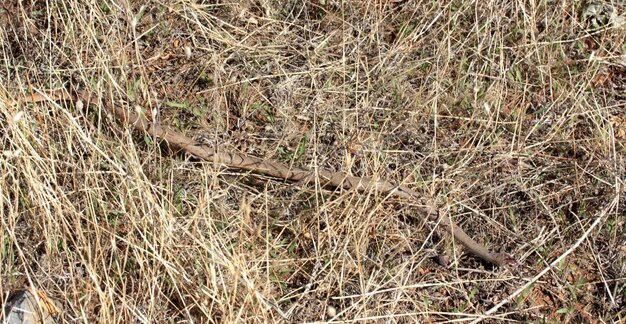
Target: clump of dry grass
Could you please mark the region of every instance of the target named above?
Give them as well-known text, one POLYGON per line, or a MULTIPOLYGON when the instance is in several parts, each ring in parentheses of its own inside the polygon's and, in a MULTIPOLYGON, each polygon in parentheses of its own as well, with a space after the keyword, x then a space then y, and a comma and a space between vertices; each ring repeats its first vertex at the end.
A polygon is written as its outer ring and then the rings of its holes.
POLYGON ((46 3, 4 3, 1 8, 0 103, 0 193, 1 303, 12 290, 34 285, 60 304, 61 320, 114 322, 217 321, 229 322, 357 320, 426 322, 474 319, 505 299, 583 238, 581 245, 535 283, 487 318, 532 321, 579 322, 597 318, 618 322, 624 319, 626 260, 624 219, 626 49, 624 45, 623 5, 591 7, 567 2, 407 2, 265 1, 207 4, 178 1, 150 2, 144 6, 116 0, 88 1, 66 0, 46 3), (390 179, 418 190, 493 250, 503 249, 517 255, 521 265, 514 269, 494 269, 469 256, 418 215, 408 203, 371 193, 335 192, 289 184, 201 162, 147 136, 123 128, 102 110, 69 102, 8 105, 33 93, 59 88, 86 89, 115 104, 152 113, 161 122, 215 146, 292 164, 390 179), (453 257, 450 267, 437 266, 432 257, 444 251, 453 257), (585 237, 584 232, 602 215, 598 226, 585 237))

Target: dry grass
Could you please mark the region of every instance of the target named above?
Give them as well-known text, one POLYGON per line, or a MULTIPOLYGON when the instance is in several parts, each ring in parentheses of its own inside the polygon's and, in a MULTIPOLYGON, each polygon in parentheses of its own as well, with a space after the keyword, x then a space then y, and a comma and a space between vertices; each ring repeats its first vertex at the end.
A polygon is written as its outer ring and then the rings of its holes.
POLYGON ((626 53, 623 3, 614 3, 614 17, 580 3, 568 1, 431 1, 250 1, 204 4, 183 0, 151 1, 144 6, 123 0, 64 0, 42 2, 3 2, 0 9, 0 119, 0 212, 1 303, 14 290, 34 285, 58 303, 62 322, 203 322, 344 321, 429 322, 473 320, 509 296, 580 240, 581 245, 532 285, 486 318, 487 323, 502 319, 536 322, 622 322, 626 317, 626 199, 623 194, 626 165, 626 53), (345 171, 358 176, 373 176, 404 183, 434 201, 462 227, 493 250, 504 249, 519 258, 519 268, 493 269, 441 236, 446 232, 423 220, 408 203, 383 196, 305 188, 204 163, 117 124, 101 110, 68 102, 7 105, 34 92, 60 88, 87 89, 118 105, 154 111, 161 122, 214 145, 296 165, 345 171), (432 257, 445 251, 453 258, 450 267, 439 266, 432 257))

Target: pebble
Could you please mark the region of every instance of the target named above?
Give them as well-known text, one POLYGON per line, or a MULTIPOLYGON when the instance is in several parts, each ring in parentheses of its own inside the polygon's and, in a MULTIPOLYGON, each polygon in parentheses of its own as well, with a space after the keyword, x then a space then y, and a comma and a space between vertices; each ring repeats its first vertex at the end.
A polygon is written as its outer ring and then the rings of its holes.
POLYGON ((336 308, 333 306, 329 305, 328 307, 327 305, 327 315, 332 318, 336 316, 337 312, 336 308))
POLYGON ((0 321, 3 323, 12 324, 26 324, 30 323, 53 324, 58 323, 52 314, 57 312, 56 306, 46 295, 40 294, 37 299, 30 290, 21 290, 13 295, 9 301, 3 307, 5 312, 0 312, 0 315, 4 313, 4 318, 0 317, 0 321))

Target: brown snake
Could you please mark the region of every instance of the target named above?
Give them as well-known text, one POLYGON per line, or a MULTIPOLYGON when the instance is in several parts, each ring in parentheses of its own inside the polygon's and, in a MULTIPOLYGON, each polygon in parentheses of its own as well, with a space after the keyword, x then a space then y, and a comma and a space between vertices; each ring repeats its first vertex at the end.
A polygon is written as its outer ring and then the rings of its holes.
MULTIPOLYGON (((121 122, 132 126, 137 130, 146 132, 151 135, 162 139, 171 145, 180 148, 193 155, 204 160, 236 169, 249 171, 280 179, 297 182, 310 180, 316 175, 329 186, 348 190, 353 189, 362 192, 369 190, 392 194, 405 198, 420 201, 421 197, 418 193, 405 186, 393 184, 387 181, 380 181, 369 178, 349 176, 345 173, 322 170, 313 171, 302 167, 289 167, 281 163, 235 152, 227 152, 217 151, 208 145, 200 143, 172 129, 157 123, 149 121, 145 116, 121 107, 106 103, 84 92, 73 94, 62 90, 44 94, 35 93, 24 101, 35 102, 65 100, 81 101, 86 104, 100 104, 117 118, 121 122)), ((497 266, 507 265, 512 266, 516 265, 516 259, 507 253, 492 253, 470 237, 448 217, 441 217, 440 222, 445 225, 455 238, 472 253, 482 259, 497 266)), ((18 103, 14 102, 8 105, 18 103)))

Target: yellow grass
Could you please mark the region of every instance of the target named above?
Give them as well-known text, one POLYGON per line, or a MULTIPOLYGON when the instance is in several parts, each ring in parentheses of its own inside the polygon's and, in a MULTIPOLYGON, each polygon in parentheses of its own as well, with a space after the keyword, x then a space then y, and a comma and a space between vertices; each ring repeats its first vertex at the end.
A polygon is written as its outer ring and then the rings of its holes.
POLYGON ((586 4, 569 1, 237 1, 212 4, 188 1, 59 0, 43 2, 7 1, 0 4, 0 108, 0 304, 16 290, 34 287, 58 304, 60 322, 315 322, 319 321, 420 322, 472 321, 492 310, 484 321, 573 322, 622 322, 626 316, 626 247, 624 181, 626 177, 626 37, 623 2, 586 4), (517 268, 494 268, 469 255, 434 222, 426 220, 411 203, 379 194, 322 189, 319 184, 288 183, 200 161, 145 134, 134 132, 94 105, 58 100, 33 103, 32 97, 60 89, 88 91, 118 106, 156 116, 157 121, 222 150, 245 153, 291 165, 332 170, 393 181, 417 190, 491 250, 511 252, 520 262, 517 268), (517 295, 511 295, 544 270, 538 281, 517 295), (443 252, 449 256, 449 266, 436 262, 443 252))

